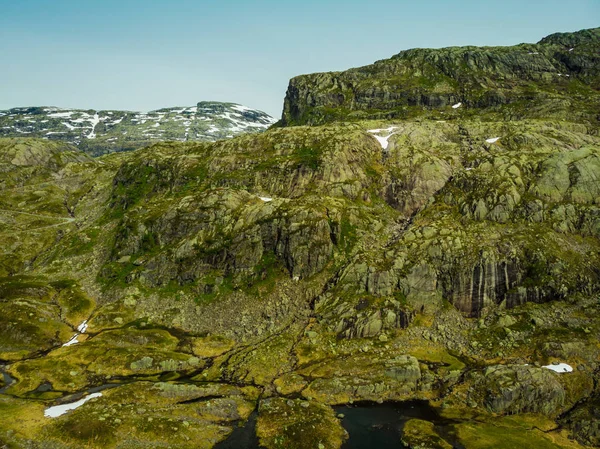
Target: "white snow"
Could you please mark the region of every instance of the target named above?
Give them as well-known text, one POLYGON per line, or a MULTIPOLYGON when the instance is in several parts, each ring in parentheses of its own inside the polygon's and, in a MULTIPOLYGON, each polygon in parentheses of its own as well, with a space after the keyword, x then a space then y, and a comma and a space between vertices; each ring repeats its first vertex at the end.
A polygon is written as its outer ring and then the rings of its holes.
POLYGON ((538 52, 530 52, 527 54, 532 55, 537 55, 540 53, 538 52))
POLYGON ((53 113, 48 115, 48 117, 57 118, 70 118, 74 111, 70 111, 66 112, 59 112, 53 113))
POLYGON ((78 338, 79 336, 87 331, 88 326, 87 322, 89 321, 85 320, 77 327, 78 333, 73 336, 68 342, 62 345, 64 347, 68 347, 76 344, 79 343, 78 338))
POLYGON ((76 402, 65 404, 55 406, 47 408, 44 413, 44 417, 55 418, 61 416, 69 411, 76 409, 83 405, 90 400, 96 398, 101 397, 103 393, 94 393, 76 402))
POLYGON ((396 134, 392 131, 398 127, 392 127, 385 129, 378 129, 368 130, 367 132, 374 134, 377 134, 385 131, 385 132, 389 133, 388 135, 384 137, 375 135, 372 137, 375 137, 385 151, 388 147, 389 143, 388 141, 391 136, 396 134))
POLYGON ((571 372, 573 371, 573 368, 569 365, 565 363, 561 363, 557 365, 547 365, 542 367, 548 369, 549 369, 558 373, 562 373, 571 372))
POLYGON ((241 105, 235 105, 231 107, 233 108, 232 109, 236 110, 241 112, 254 111, 254 110, 245 106, 241 105))
POLYGON ((497 142, 500 138, 501 137, 496 137, 487 139, 486 138, 486 142, 489 143, 493 143, 497 142))
POLYGON ((69 130, 73 130, 77 128, 76 127, 72 125, 71 124, 66 122, 62 122, 62 124, 68 128, 69 130))
POLYGON ((95 129, 100 120, 98 113, 95 113, 95 114, 92 120, 92 129, 90 133, 87 137, 89 139, 94 139, 96 138, 95 129))
POLYGON ((461 107, 462 105, 462 103, 460 102, 452 106, 453 109, 457 109, 461 107))
POLYGON ((571 52, 575 49, 573 48, 571 48, 567 51, 571 52))
POLYGON ((89 321, 85 320, 77 327, 77 330, 81 333, 85 333, 88 327, 88 322, 89 321))
POLYGON ((61 346, 64 347, 69 347, 79 343, 78 338, 80 334, 78 333, 77 333, 66 343, 61 346))
POLYGON ((271 202, 273 199, 269 197, 258 197, 264 202, 271 202))

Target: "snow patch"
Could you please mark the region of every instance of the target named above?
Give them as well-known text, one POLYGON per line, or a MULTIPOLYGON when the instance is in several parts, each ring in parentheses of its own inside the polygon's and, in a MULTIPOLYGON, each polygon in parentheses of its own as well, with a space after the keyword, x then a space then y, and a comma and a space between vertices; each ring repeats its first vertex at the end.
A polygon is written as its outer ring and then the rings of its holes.
POLYGON ((452 106, 453 109, 457 109, 461 107, 462 105, 462 103, 460 102, 452 106))
POLYGON ((386 151, 389 145, 389 141, 388 143, 389 138, 395 134, 393 130, 397 128, 397 127, 392 126, 392 127, 385 129, 378 129, 368 130, 367 132, 374 134, 378 134, 384 132, 384 131, 388 133, 388 135, 383 137, 381 136, 374 135, 373 137, 375 137, 380 144, 383 149, 386 151))
POLYGON ((547 365, 542 367, 553 371, 554 371, 558 373, 562 373, 573 372, 573 368, 569 365, 565 363, 560 363, 557 365, 547 365))
POLYGON ((497 142, 500 138, 501 137, 496 137, 487 139, 486 138, 486 142, 489 143, 493 143, 497 142))
POLYGON ((79 343, 78 338, 80 334, 78 333, 77 333, 66 343, 61 346, 64 347, 69 347, 79 343))
POLYGON ((74 111, 71 111, 67 112, 58 112, 50 114, 48 114, 48 117, 57 118, 70 118, 74 111))
POLYGON ((92 125, 92 129, 90 133, 87 137, 89 139, 95 139, 96 137, 95 129, 100 120, 98 113, 95 113, 95 114, 92 120, 91 119, 92 125))
POLYGON ((269 197, 259 197, 259 199, 260 199, 264 202, 271 202, 273 199, 269 197))
POLYGON ((241 112, 245 112, 254 111, 254 110, 245 106, 241 105, 235 105, 230 108, 241 112))
POLYGON ((97 398, 102 396, 102 393, 94 393, 78 401, 71 403, 59 405, 47 408, 44 413, 44 417, 55 418, 63 415, 72 410, 76 409, 80 407, 92 399, 97 398))
POLYGON ((66 347, 72 346, 78 343, 79 343, 78 338, 79 336, 87 331, 88 325, 88 321, 86 320, 80 324, 77 328, 78 333, 77 333, 66 343, 61 346, 66 347))
POLYGON ((88 327, 88 322, 89 321, 85 320, 77 327, 77 330, 81 333, 85 333, 88 327))

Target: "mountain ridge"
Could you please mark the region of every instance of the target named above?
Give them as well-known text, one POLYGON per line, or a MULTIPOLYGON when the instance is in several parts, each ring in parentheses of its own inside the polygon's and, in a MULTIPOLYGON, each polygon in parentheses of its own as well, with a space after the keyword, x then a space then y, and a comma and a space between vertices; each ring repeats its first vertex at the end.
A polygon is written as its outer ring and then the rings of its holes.
POLYGON ((276 121, 266 113, 234 103, 214 102, 199 102, 196 106, 163 108, 146 112, 113 110, 73 109, 41 106, 37 107, 21 107, 0 111, 0 137, 37 137, 52 140, 59 140, 76 145, 83 151, 96 156, 110 152, 133 150, 163 140, 192 141, 213 141, 224 138, 230 138, 243 133, 264 131, 276 121))
POLYGON ((284 102, 284 109, 280 125, 322 124, 334 121, 348 120, 430 118, 439 119, 448 114, 450 106, 460 103, 463 107, 459 112, 463 114, 483 114, 491 119, 517 119, 553 116, 562 119, 596 122, 599 114, 598 99, 600 95, 600 27, 573 33, 556 33, 540 40, 538 44, 524 44, 502 47, 449 47, 438 49, 410 49, 369 65, 337 72, 325 72, 294 77, 290 81, 284 102), (526 98, 529 105, 522 103, 526 98), (574 108, 576 116, 571 113, 574 108))

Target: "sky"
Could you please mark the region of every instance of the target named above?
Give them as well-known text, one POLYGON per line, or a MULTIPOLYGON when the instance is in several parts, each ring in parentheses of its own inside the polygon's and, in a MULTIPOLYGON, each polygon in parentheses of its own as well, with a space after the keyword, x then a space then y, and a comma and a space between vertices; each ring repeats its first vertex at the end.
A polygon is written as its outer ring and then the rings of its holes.
POLYGON ((548 34, 600 26, 600 0, 501 0, 453 1, 353 0, 62 0, 0 0, 0 109, 22 106, 52 106, 88 109, 118 109, 144 111, 173 106, 191 106, 200 101, 230 101, 262 110, 276 117, 281 115, 283 100, 289 79, 300 74, 342 70, 369 64, 409 48, 466 45, 512 45, 524 42, 536 42, 548 34))

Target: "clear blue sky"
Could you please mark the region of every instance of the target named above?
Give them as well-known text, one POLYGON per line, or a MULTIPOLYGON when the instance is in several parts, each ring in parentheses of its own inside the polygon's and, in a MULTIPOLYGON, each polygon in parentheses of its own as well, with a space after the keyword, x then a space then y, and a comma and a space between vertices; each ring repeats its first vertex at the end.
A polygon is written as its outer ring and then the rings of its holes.
POLYGON ((0 0, 0 109, 18 106, 46 105, 103 109, 149 110, 167 106, 192 105, 201 100, 236 101, 279 117, 289 77, 305 73, 340 70, 368 64, 408 48, 462 45, 511 45, 523 42, 536 42, 546 35, 559 31, 573 31, 600 25, 600 0, 476 0, 470 1, 336 0, 101 0, 0 0))

